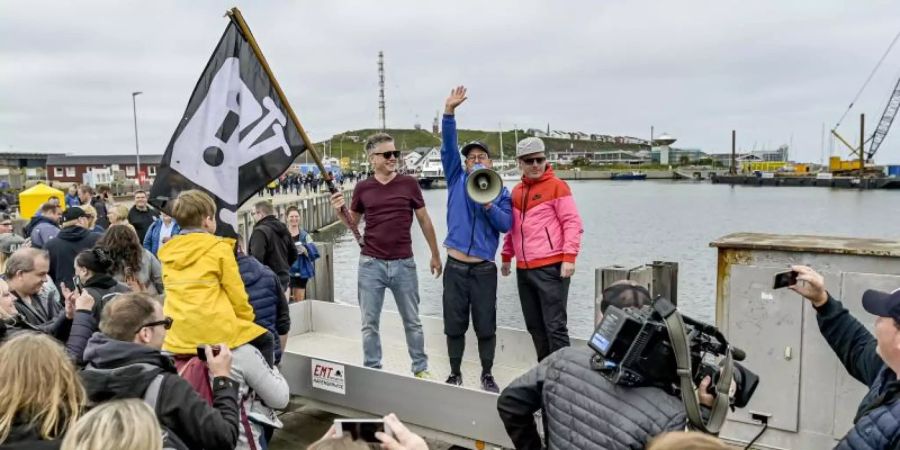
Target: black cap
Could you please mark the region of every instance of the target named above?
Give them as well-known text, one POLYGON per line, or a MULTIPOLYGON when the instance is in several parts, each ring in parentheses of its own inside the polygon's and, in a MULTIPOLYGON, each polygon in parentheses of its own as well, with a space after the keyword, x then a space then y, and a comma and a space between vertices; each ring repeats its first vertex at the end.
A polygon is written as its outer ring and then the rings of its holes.
POLYGON ((491 156, 488 148, 486 144, 480 141, 475 140, 468 143, 462 148, 461 152, 464 157, 467 157, 470 151, 475 148, 479 148, 489 155, 487 156, 489 157, 491 156))
POLYGON ((900 322, 900 288, 890 293, 871 289, 864 292, 862 302, 864 309, 871 314, 881 317, 892 318, 900 322))
POLYGON ((70 207, 63 213, 62 218, 62 222, 67 222, 75 220, 82 217, 86 217, 87 215, 84 210, 79 207, 70 207))

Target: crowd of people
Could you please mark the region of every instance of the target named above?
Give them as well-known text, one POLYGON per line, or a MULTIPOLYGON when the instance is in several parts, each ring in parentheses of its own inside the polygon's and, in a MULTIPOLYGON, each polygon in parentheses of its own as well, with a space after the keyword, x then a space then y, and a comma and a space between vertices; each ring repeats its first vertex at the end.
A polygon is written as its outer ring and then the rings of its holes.
MULTIPOLYGON (((289 404, 289 386, 278 368, 291 330, 289 302, 302 301, 319 252, 301 223, 300 209, 287 208, 283 223, 268 200, 253 204, 255 225, 244 246, 239 239, 217 236, 216 203, 199 189, 180 192, 167 214, 150 207, 145 191, 135 191, 133 207, 120 207, 86 185, 70 188, 63 208, 56 199, 43 204, 19 234, 9 214, 0 218, 0 449, 266 449, 282 423, 276 412, 289 404)), ((455 110, 468 99, 465 87, 453 88, 444 105, 442 159, 448 184, 446 258, 442 260, 434 226, 416 179, 398 173, 400 155, 391 136, 378 132, 364 143, 374 175, 357 182, 349 206, 340 191, 332 196, 333 208, 349 207, 349 228, 366 222, 357 276, 364 366, 382 369, 380 322, 385 290, 391 290, 404 328, 412 375, 432 380, 419 312, 418 273, 411 243, 412 219, 419 224, 429 248, 428 271, 443 279, 443 322, 450 368, 444 383, 462 387, 465 335, 471 323, 477 338, 481 390, 498 394, 498 413, 516 449, 650 449, 725 448, 717 439, 684 431, 688 421, 681 399, 661 386, 624 387, 602 375, 603 364, 589 347, 571 347, 567 326, 568 291, 584 230, 571 191, 548 164, 543 141, 532 136, 517 143, 516 156, 523 178, 511 191, 503 187, 489 203, 476 203, 466 191, 467 180, 475 170, 492 167, 490 147, 478 140, 458 146, 455 110), (501 391, 492 373, 496 348, 498 276, 511 276, 513 261, 524 322, 533 342, 537 365, 501 391)), ((900 438, 897 372, 900 368, 900 293, 867 292, 862 303, 876 317, 874 337, 825 291, 823 277, 808 267, 798 266, 795 290, 815 306, 822 332, 851 374, 872 388, 840 448, 893 448, 900 438)), ((606 287, 599 310, 647 307, 652 301, 645 288, 627 281, 606 287)), ((384 449, 427 449, 426 443, 391 414, 383 419, 393 433, 376 435, 384 449)), ((365 448, 330 429, 311 449, 365 448)), ((696 389, 701 404, 708 407, 715 402, 707 376, 696 389)))
POLYGON ((60 448, 75 449, 264 449, 281 423, 275 411, 287 407, 290 390, 277 367, 291 326, 287 303, 304 298, 302 287, 315 272, 308 270, 317 251, 307 232, 300 227, 299 209, 290 209, 287 226, 274 218, 271 204, 263 201, 254 206, 257 219, 246 253, 236 240, 216 235, 216 205, 210 196, 198 190, 181 191, 167 215, 148 206, 146 192, 136 191, 132 208, 113 204, 87 186, 70 188, 64 209, 57 200, 47 200, 20 232, 15 230, 13 216, 0 216, 0 392, 0 449, 60 448))
MULTIPOLYGON (((302 193, 317 193, 325 191, 325 180, 312 170, 305 173, 292 173, 286 174, 268 183, 264 190, 260 190, 258 194, 261 198, 266 192, 269 196, 291 194, 299 195, 302 193)), ((328 171, 327 176, 334 181, 334 183, 340 187, 344 187, 346 183, 354 183, 365 178, 367 174, 359 171, 349 170, 347 172, 339 171, 328 171)))

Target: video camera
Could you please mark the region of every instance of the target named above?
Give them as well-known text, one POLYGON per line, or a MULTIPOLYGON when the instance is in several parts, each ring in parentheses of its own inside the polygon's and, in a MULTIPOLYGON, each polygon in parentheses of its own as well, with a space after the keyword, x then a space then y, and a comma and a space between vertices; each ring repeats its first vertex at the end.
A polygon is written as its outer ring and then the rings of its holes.
POLYGON ((750 401, 760 379, 748 369, 732 362, 744 360, 745 352, 729 344, 722 333, 716 327, 680 314, 666 298, 658 297, 649 307, 620 309, 614 306, 608 307, 588 344, 597 354, 602 362, 598 366, 604 377, 617 384, 627 386, 656 386, 682 397, 693 426, 716 434, 724 419, 728 405, 743 407, 750 401), (693 391, 707 375, 712 379, 708 392, 717 398, 713 410, 722 410, 705 425, 699 417, 699 408, 693 391), (737 391, 729 398, 732 377, 737 385, 737 391), (696 418, 691 417, 691 411, 695 407, 698 413, 696 418), (721 364, 714 363, 717 357, 725 357, 721 364), (719 372, 728 375, 727 379, 720 380, 719 372))

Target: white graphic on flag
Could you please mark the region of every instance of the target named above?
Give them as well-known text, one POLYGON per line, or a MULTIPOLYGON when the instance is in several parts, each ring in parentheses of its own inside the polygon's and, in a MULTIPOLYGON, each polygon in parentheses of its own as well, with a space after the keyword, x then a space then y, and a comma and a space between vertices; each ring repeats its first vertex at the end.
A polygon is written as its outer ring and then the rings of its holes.
POLYGON ((253 94, 240 77, 240 60, 232 57, 226 59, 213 78, 205 97, 173 145, 170 165, 189 180, 214 194, 227 203, 235 206, 238 202, 238 179, 239 169, 248 162, 279 149, 289 156, 291 152, 284 135, 287 118, 270 97, 265 97, 260 105, 253 94), (260 138, 270 130, 270 134, 258 142, 260 138))

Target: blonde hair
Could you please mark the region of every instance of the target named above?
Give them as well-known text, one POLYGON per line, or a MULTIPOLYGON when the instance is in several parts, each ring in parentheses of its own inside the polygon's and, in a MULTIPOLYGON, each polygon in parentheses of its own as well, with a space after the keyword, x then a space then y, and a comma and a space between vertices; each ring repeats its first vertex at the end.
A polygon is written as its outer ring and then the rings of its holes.
POLYGON ((61 450, 162 450, 162 432, 155 413, 144 401, 136 399, 110 401, 101 404, 83 416, 67 434, 62 442, 61 450))
MULTIPOLYGON (((95 227, 97 219, 97 211, 91 204, 87 204, 79 206, 86 214, 90 216, 88 225, 88 229, 92 230, 95 227)), ((74 221, 71 222, 74 223, 74 221)))
POLYGON ((128 219, 129 210, 127 206, 121 204, 112 208, 117 217, 115 223, 110 225, 121 224, 129 224, 128 219))
POLYGON ((175 200, 172 207, 172 216, 182 229, 189 228, 200 228, 203 224, 203 220, 208 217, 212 218, 215 216, 216 206, 214 200, 207 194, 199 190, 192 189, 180 193, 175 200))
POLYGON ((726 450, 729 448, 723 443, 712 436, 698 432, 669 432, 658 436, 651 441, 646 448, 649 450, 726 450))
POLYGON ((0 381, 0 435, 0 442, 6 441, 14 422, 25 420, 32 425, 42 440, 53 440, 62 437, 76 422, 85 403, 86 394, 74 366, 60 344, 47 335, 36 333, 21 333, 10 339, 0 347, 0 381))

